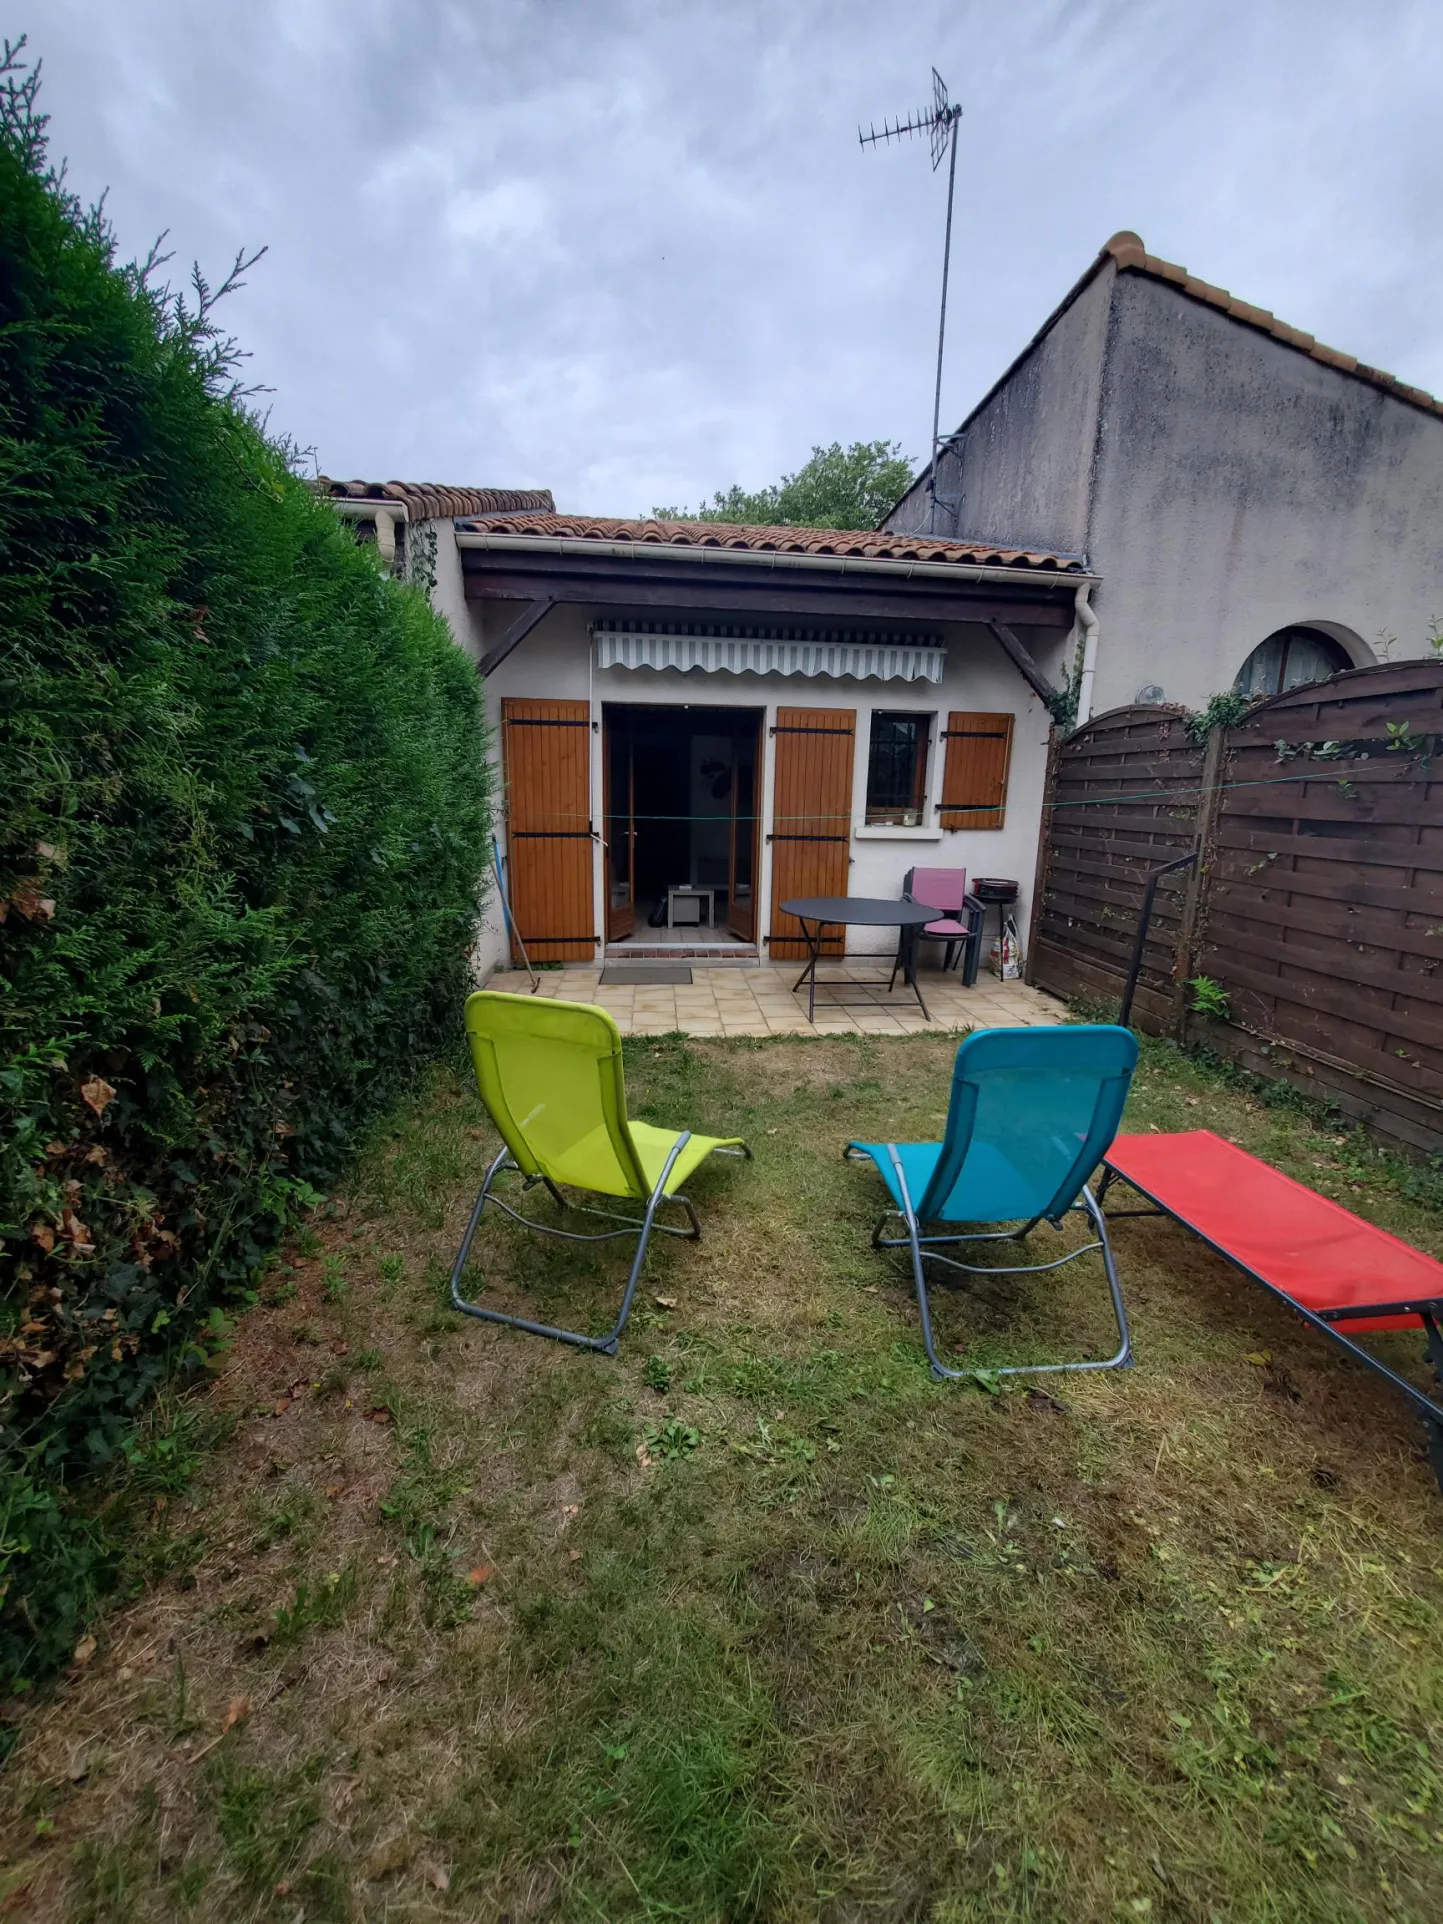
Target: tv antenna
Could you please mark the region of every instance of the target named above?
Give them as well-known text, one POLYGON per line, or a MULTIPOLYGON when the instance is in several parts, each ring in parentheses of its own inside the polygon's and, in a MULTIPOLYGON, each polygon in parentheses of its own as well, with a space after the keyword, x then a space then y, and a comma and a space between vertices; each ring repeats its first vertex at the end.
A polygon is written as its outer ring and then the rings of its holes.
POLYGON ((929 482, 929 532, 936 533, 936 478, 939 447, 940 407, 957 147, 957 124, 962 115, 961 105, 950 103, 946 85, 934 67, 932 71, 934 104, 903 121, 885 122, 880 132, 872 124, 865 133, 859 126, 859 142, 862 146, 887 144, 894 140, 925 134, 929 140, 933 172, 939 167, 944 152, 950 152, 943 267, 929 482))

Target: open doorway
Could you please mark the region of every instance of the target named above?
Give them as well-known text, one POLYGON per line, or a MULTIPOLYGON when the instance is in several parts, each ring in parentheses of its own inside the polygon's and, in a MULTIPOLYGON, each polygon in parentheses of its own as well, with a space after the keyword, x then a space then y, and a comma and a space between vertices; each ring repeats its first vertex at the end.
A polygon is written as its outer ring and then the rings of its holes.
POLYGON ((604 705, 603 742, 605 780, 607 941, 663 946, 754 945, 757 933, 757 879, 762 709, 674 705, 604 705))

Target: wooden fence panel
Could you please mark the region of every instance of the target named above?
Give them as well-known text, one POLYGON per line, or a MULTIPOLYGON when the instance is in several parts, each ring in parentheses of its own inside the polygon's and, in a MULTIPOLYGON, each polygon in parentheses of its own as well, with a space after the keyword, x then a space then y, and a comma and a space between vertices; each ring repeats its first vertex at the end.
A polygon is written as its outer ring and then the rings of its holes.
POLYGON ((1188 736, 1180 710, 1126 708, 1104 715, 1053 748, 1029 962, 1030 979, 1055 992, 1114 1002, 1123 990, 1147 874, 1198 846, 1197 876, 1160 888, 1132 1020, 1143 1028, 1187 1034, 1263 1074, 1328 1099, 1393 1146, 1436 1154, 1443 1150, 1443 661, 1428 659, 1348 672, 1264 702, 1203 750, 1188 736), (1212 978, 1228 997, 1226 1020, 1188 1015, 1184 984, 1198 973, 1212 978))
POLYGON ((1252 711, 1227 737, 1227 761, 1196 967, 1226 990, 1230 1018, 1191 1030, 1249 1066, 1331 1099, 1395 1145, 1436 1153, 1443 1145, 1443 663, 1427 660, 1350 672, 1275 698, 1252 711))
MULTIPOLYGON (((1157 867, 1188 852, 1194 844, 1204 751, 1185 731, 1185 710, 1138 705, 1099 716, 1053 749, 1045 829, 1045 853, 1030 944, 1029 979, 1053 993, 1116 1000, 1123 987, 1147 876, 1157 867)), ((1186 890, 1186 875, 1159 887, 1135 1005, 1136 1019, 1151 1029, 1171 1026, 1176 997, 1175 972, 1186 890)))

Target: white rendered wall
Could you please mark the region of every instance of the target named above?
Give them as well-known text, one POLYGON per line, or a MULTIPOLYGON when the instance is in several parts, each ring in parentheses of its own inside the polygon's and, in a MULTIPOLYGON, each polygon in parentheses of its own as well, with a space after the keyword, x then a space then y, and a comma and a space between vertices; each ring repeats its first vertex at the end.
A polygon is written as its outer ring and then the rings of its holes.
MULTIPOLYGON (((501 700, 508 697, 584 700, 591 706, 591 819, 599 830, 603 816, 602 709, 608 703, 765 709, 761 779, 762 839, 758 885, 759 938, 770 934, 772 809, 776 711, 780 706, 855 710, 856 736, 848 894, 898 898, 906 872, 914 866, 964 867, 970 875, 1007 876, 1019 881, 1018 926, 1025 934, 1036 864, 1050 717, 985 627, 957 624, 943 629, 948 661, 942 683, 595 669, 586 607, 562 605, 551 611, 486 683, 496 770, 497 820, 503 846, 499 725, 501 700), (950 709, 1013 713, 1015 724, 1005 823, 1000 830, 943 831, 936 826, 945 746, 939 739, 950 709), (869 828, 864 823, 871 714, 876 708, 934 716, 928 778, 928 823, 919 829, 869 828)), ((1061 672, 1066 630, 1020 630, 1045 673, 1057 680, 1061 672)), ((477 959, 482 967, 503 966, 506 948, 499 907, 488 912, 477 959)), ((893 930, 852 929, 848 933, 848 954, 890 954, 896 945, 893 930)), ((595 929, 604 933, 604 878, 599 846, 593 868, 595 929)), ((515 604, 495 603, 491 632, 500 632, 515 612, 515 604)), ((469 605, 479 637, 481 602, 469 605)))
MULTIPOLYGON (((1091 598, 1101 624, 1092 712, 1129 704, 1147 686, 1196 710, 1231 685, 1252 649, 1284 626, 1317 627, 1341 643, 1354 663, 1425 656, 1443 611, 1443 419, 1252 327, 1148 274, 1118 271, 1109 261, 973 412, 939 462, 940 533, 1084 553, 1102 581, 1091 598)), ((890 529, 925 532, 931 514, 923 476, 886 519, 890 529)))

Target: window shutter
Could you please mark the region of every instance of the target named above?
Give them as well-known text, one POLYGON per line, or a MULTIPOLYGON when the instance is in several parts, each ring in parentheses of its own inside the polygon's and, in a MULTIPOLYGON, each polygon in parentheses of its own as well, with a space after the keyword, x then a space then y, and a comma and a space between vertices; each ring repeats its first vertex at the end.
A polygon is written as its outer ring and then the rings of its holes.
POLYGON ((952 711, 948 717, 941 807, 941 827, 945 830, 970 829, 1000 829, 1004 824, 1007 788, 1014 723, 1013 714, 952 711))

